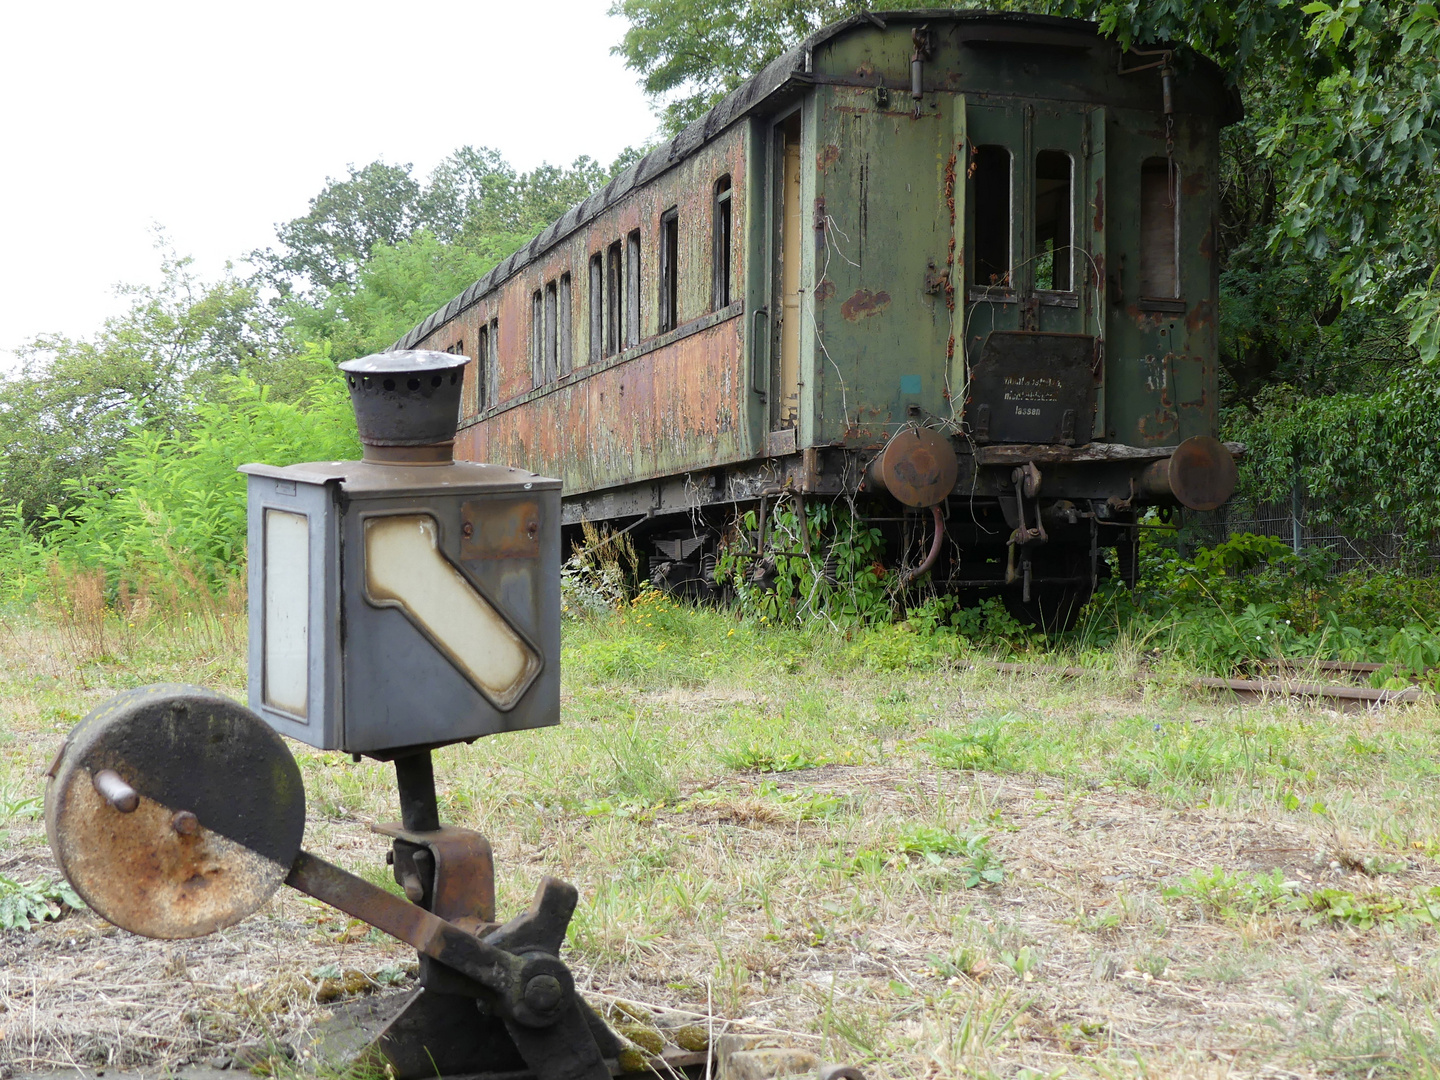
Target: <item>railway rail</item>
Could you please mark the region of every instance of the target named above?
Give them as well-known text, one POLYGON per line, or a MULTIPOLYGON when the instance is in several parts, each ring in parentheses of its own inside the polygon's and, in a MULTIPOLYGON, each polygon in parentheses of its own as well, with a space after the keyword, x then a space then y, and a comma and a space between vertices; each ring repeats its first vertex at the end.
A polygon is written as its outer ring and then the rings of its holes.
MULTIPOLYGON (((1278 674, 1274 677, 1252 678, 1201 677, 1192 681, 1191 686, 1248 704, 1277 699, 1296 698, 1316 701, 1341 712, 1365 711, 1392 704, 1410 703, 1422 700, 1428 694, 1418 685, 1401 688, 1379 688, 1339 683, 1324 683, 1279 676, 1284 672, 1309 672, 1366 677, 1383 670, 1388 665, 1339 661, 1288 658, 1260 660, 1255 666, 1278 674)), ((1007 662, 985 665, 1005 674, 1053 674, 1070 680, 1092 674, 1094 669, 1007 662)))

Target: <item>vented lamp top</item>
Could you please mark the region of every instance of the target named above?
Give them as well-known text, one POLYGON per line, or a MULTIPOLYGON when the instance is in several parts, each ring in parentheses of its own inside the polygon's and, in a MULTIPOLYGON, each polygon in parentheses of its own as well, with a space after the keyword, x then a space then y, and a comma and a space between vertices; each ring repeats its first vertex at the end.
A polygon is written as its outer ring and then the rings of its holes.
POLYGON ((453 458, 453 443, 458 426, 464 367, 469 359, 462 355, 426 350, 404 350, 374 354, 341 363, 354 409, 365 460, 393 464, 448 464, 453 458))

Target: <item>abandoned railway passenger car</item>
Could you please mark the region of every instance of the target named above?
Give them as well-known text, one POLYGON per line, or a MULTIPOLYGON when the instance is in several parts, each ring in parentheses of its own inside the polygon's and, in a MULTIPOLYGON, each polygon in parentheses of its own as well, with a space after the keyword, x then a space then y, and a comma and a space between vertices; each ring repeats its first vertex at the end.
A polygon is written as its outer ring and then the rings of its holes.
POLYGON ((1105 570, 1101 549, 1118 545, 1127 570, 1136 517, 1149 505, 1212 508, 1227 499, 1236 479, 1232 454, 1217 441, 1216 214, 1218 130, 1239 117, 1239 103, 1209 60, 1168 46, 1125 52, 1088 23, 1027 15, 929 11, 866 13, 822 29, 733 92, 702 118, 572 210, 397 344, 462 352, 469 358, 459 455, 520 465, 563 478, 565 520, 634 524, 669 582, 699 579, 726 520, 766 500, 852 500, 894 535, 889 558, 929 572, 937 587, 1004 589, 1030 615, 1065 614, 1105 570))

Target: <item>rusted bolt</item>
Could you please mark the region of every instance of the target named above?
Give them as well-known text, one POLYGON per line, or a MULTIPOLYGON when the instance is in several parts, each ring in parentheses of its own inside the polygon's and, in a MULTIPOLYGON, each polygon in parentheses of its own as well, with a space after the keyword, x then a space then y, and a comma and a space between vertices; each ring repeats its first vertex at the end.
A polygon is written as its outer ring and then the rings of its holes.
POLYGON ((461 531, 462 537, 468 539, 472 537, 474 529, 473 523, 467 521, 462 524, 461 531))
POLYGON ((123 813, 132 813, 138 806, 139 794, 124 781, 114 770, 104 769, 93 774, 92 782, 97 792, 117 811, 123 813))
POLYGON ((549 1014, 558 1007, 564 996, 564 990, 559 981, 552 975, 541 973, 528 980, 524 990, 523 999, 526 1006, 535 1013, 542 1016, 549 1014))
POLYGON ((188 810, 183 810, 174 814, 172 818, 172 826, 175 832, 183 836, 192 836, 197 835, 200 829, 200 824, 196 815, 188 810))
POLYGON ((526 527, 526 534, 528 538, 533 540, 537 535, 539 530, 539 523, 535 521, 530 521, 526 527))

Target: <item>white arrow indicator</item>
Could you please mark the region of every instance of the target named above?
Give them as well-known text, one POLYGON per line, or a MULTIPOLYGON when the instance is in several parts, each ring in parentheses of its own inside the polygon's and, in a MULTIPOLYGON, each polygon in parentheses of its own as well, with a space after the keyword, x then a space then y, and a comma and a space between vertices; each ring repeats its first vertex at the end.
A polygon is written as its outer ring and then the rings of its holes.
POLYGON ((513 706, 543 665, 540 657, 439 549, 437 521, 428 514, 371 517, 364 522, 366 599, 377 607, 398 606, 481 692, 502 710, 513 706))

